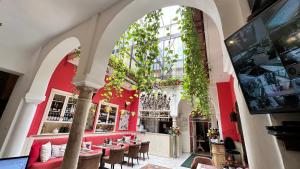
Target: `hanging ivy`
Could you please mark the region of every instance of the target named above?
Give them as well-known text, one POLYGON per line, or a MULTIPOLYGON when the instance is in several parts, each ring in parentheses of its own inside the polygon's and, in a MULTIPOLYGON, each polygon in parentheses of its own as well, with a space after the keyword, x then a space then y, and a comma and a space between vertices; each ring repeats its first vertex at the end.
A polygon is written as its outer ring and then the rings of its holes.
POLYGON ((181 33, 181 39, 185 46, 183 53, 186 55, 184 67, 185 73, 183 80, 183 90, 184 90, 183 94, 184 98, 189 99, 193 104, 194 112, 198 113, 197 115, 203 116, 207 116, 209 113, 209 106, 208 87, 209 83, 208 74, 205 68, 204 59, 204 55, 201 53, 199 36, 193 21, 193 17, 194 13, 192 8, 185 7, 187 8, 180 8, 177 12, 182 17, 179 21, 181 33))
MULTIPOLYGON (((137 83, 133 85, 133 89, 140 91, 148 92, 152 90, 155 84, 160 84, 164 85, 171 84, 177 85, 179 84, 178 80, 168 80, 158 80, 154 76, 153 66, 156 61, 156 59, 161 54, 158 47, 159 41, 158 35, 160 27, 160 21, 162 14, 161 10, 157 10, 149 13, 144 17, 130 26, 128 30, 121 36, 120 40, 116 43, 116 47, 114 48, 118 50, 118 58, 113 54, 111 57, 109 64, 114 69, 112 74, 107 78, 107 82, 105 86, 104 85, 105 91, 103 94, 108 101, 112 96, 112 90, 116 90, 117 96, 121 96, 123 90, 122 85, 125 80, 126 76, 128 76, 137 83), (124 64, 124 60, 131 58, 131 47, 132 43, 134 46, 134 57, 137 62, 134 71, 130 69, 124 64)), ((163 74, 167 74, 172 68, 178 56, 171 48, 171 30, 168 26, 166 29, 167 33, 166 36, 169 37, 169 44, 163 49, 165 54, 161 57, 163 64, 161 70, 163 74)))

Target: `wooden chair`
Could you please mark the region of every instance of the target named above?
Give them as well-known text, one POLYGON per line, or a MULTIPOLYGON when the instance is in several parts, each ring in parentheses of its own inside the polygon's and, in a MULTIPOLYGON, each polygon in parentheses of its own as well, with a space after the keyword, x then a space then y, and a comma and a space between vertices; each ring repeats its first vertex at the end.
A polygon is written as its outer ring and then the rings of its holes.
POLYGON ((142 145, 138 144, 133 144, 135 145, 130 145, 128 149, 129 150, 124 153, 124 154, 127 158, 128 156, 128 165, 131 157, 132 166, 133 168, 133 159, 137 159, 137 164, 139 164, 138 160, 139 156, 139 154, 140 146, 142 145))
POLYGON ((96 153, 98 154, 93 154, 83 155, 79 156, 78 166, 77 169, 98 169, 99 167, 100 157, 101 159, 102 153, 96 153))
POLYGON ((192 169, 196 169, 198 164, 198 163, 208 165, 213 165, 213 161, 209 158, 200 156, 196 156, 198 157, 195 157, 192 163, 191 168, 192 169))
POLYGON ((111 169, 114 169, 114 165, 116 164, 120 164, 121 165, 121 169, 122 169, 122 165, 124 157, 124 149, 110 149, 110 155, 108 156, 104 156, 103 158, 103 162, 110 164, 111 164, 111 169))
POLYGON ((145 154, 146 152, 149 160, 149 154, 148 156, 149 148, 150 141, 146 141, 148 142, 143 142, 141 143, 141 147, 139 151, 140 155, 143 154, 143 160, 145 160, 145 154))

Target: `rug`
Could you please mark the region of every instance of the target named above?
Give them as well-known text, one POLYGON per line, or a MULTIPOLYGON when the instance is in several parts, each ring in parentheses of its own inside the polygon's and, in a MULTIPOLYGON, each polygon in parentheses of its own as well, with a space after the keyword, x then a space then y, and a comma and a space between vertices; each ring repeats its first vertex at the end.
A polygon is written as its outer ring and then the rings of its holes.
POLYGON ((172 169, 170 168, 164 167, 156 165, 151 164, 147 164, 147 165, 139 169, 172 169))
POLYGON ((191 168, 192 163, 194 158, 197 156, 199 156, 211 158, 210 153, 208 152, 202 152, 198 153, 192 153, 181 165, 182 167, 191 168))
POLYGON ((191 163, 192 165, 193 159, 197 156, 199 155, 192 153, 181 165, 182 167, 191 168, 191 163))

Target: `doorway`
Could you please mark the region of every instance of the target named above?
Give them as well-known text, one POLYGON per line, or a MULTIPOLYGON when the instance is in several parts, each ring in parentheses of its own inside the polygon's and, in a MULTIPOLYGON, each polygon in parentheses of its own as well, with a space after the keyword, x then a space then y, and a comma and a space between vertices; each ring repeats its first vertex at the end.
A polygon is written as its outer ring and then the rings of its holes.
POLYGON ((209 139, 207 136, 208 129, 212 126, 211 125, 210 121, 201 119, 202 118, 196 118, 190 117, 189 121, 190 125, 190 142, 191 152, 201 155, 209 157, 210 155, 210 146, 209 139))
POLYGON ((0 118, 1 120, 4 111, 9 99, 12 92, 14 88, 16 83, 19 76, 12 74, 6 72, 0 71, 0 118))

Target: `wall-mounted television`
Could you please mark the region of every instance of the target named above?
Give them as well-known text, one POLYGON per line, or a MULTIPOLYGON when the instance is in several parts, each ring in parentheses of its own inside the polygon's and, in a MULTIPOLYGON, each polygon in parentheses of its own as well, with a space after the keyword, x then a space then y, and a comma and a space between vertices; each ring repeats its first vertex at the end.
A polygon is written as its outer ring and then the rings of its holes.
POLYGON ((275 113, 300 112, 300 0, 280 0, 268 8, 250 22, 235 33, 225 40, 225 43, 247 104, 251 114, 275 113))

